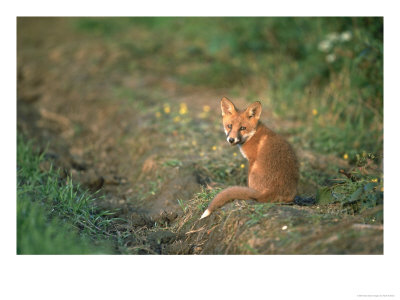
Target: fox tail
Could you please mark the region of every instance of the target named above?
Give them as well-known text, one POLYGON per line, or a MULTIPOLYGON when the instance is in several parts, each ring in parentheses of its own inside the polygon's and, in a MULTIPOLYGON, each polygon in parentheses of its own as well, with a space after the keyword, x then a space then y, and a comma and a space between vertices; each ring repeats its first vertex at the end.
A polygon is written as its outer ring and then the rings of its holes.
POLYGON ((245 200, 255 200, 259 201, 267 195, 248 187, 237 186, 233 186, 223 190, 219 193, 217 195, 211 202, 206 210, 202 215, 200 219, 204 218, 210 215, 215 210, 236 199, 245 200))

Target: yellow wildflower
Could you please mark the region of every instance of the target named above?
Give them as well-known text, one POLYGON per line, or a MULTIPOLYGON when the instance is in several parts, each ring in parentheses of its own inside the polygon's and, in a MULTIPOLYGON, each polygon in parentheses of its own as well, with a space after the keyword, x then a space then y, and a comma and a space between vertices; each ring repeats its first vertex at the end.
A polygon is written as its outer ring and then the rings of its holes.
POLYGON ((188 110, 187 107, 186 103, 181 103, 180 106, 179 114, 183 115, 187 113, 188 110))
POLYGON ((346 161, 348 158, 348 154, 346 152, 343 156, 343 157, 346 161))
POLYGON ((201 152, 199 154, 201 157, 205 155, 203 154, 205 153, 201 152))
POLYGON ((215 146, 213 146, 212 149, 214 151, 218 148, 215 146))
POLYGON ((313 109, 312 112, 312 113, 315 117, 318 113, 318 110, 317 109, 313 109))
POLYGON ((198 145, 197 144, 197 143, 194 139, 192 142, 193 147, 194 146, 198 145))
POLYGON ((177 117, 174 117, 173 121, 176 123, 180 122, 181 120, 180 116, 175 116, 177 117))
POLYGON ((164 104, 164 112, 167 114, 171 113, 170 112, 170 108, 169 104, 164 104))
POLYGON ((375 183, 379 181, 377 180, 379 179, 375 178, 371 180, 371 182, 375 182, 375 183))
POLYGON ((203 108, 204 113, 205 112, 209 112, 210 110, 210 106, 208 105, 204 105, 203 108))
POLYGON ((237 154, 236 151, 235 153, 234 151, 233 156, 235 156, 236 158, 237 154))
POLYGON ((246 165, 242 164, 241 163, 240 168, 245 168, 245 166, 246 165))

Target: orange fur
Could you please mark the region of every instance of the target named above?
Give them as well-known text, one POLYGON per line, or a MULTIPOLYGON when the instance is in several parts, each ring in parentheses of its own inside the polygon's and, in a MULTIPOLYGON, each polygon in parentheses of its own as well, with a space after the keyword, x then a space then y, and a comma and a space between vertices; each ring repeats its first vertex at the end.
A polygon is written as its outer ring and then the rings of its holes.
POLYGON ((222 191, 213 199, 203 217, 208 215, 220 207, 235 199, 248 200, 252 199, 261 202, 292 202, 297 192, 297 186, 299 178, 299 171, 297 159, 293 150, 289 144, 280 136, 268 128, 259 121, 261 113, 261 106, 260 102, 256 102, 250 105, 246 110, 242 111, 238 110, 230 100, 224 97, 221 101, 221 105, 224 128, 227 135, 227 141, 233 145, 239 145, 241 152, 249 162, 248 177, 248 187, 233 186, 222 191))

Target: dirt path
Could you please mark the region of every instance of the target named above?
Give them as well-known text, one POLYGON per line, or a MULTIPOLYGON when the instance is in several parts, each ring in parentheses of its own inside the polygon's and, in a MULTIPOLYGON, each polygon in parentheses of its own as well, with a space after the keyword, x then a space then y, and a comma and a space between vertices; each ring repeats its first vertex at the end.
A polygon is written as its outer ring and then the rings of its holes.
MULTIPOLYGON (((18 50, 18 125, 21 131, 38 138, 42 147, 48 146, 48 155, 54 158, 56 165, 69 171, 77 181, 94 190, 101 188, 107 196, 104 205, 110 208, 125 208, 143 211, 152 216, 165 210, 169 212, 178 210, 176 199, 190 199, 195 192, 201 189, 195 172, 188 171, 184 168, 173 170, 156 195, 148 197, 146 203, 140 203, 139 209, 132 200, 132 193, 138 192, 133 187, 135 183, 153 179, 149 174, 159 169, 160 158, 167 157, 176 148, 171 142, 182 141, 181 137, 167 136, 155 130, 152 119, 143 115, 128 96, 116 97, 115 88, 139 93, 138 100, 145 106, 151 106, 161 101, 178 108, 181 102, 190 102, 190 110, 195 114, 201 113, 204 106, 209 106, 215 120, 219 115, 219 99, 222 92, 191 88, 180 88, 172 78, 152 76, 146 73, 105 72, 109 69, 118 68, 118 61, 124 59, 123 53, 115 52, 99 39, 94 38, 88 41, 88 35, 80 35, 72 32, 65 20, 58 19, 26 20, 19 21, 18 50), (152 94, 152 90, 159 90, 158 94, 152 94), (162 99, 157 99, 157 95, 162 95, 162 99)), ((243 106, 247 104, 243 99, 237 99, 238 104, 243 106)))
MULTIPOLYGON (((186 235, 183 240, 191 244, 178 250, 172 246, 168 251, 160 248, 160 239, 166 244, 177 236, 170 231, 154 230, 142 233, 157 224, 170 224, 183 215, 182 203, 188 203, 202 187, 213 183, 211 178, 200 166, 210 151, 216 158, 224 145, 223 133, 219 124, 219 99, 224 95, 229 95, 229 89, 213 90, 179 85, 175 78, 162 73, 146 72, 141 69, 130 70, 126 68, 127 55, 123 48, 117 48, 98 37, 74 31, 68 19, 19 19, 18 24, 18 99, 17 103, 18 119, 18 131, 35 138, 42 149, 47 148, 48 163, 43 164, 43 168, 48 168, 51 162, 72 176, 73 180, 95 191, 101 188, 104 197, 98 204, 108 209, 118 209, 120 216, 130 221, 127 227, 135 228, 144 235, 150 247, 146 253, 195 253, 195 246, 202 238, 186 235), (177 111, 182 103, 188 103, 189 114, 176 115, 173 122, 164 122, 168 109, 177 111), (194 131, 188 131, 184 122, 187 116, 196 126, 194 131)), ((345 162, 329 156, 319 156, 298 148, 300 159, 306 159, 321 169, 333 160, 339 167, 345 162)), ((295 125, 288 123, 277 123, 269 112, 265 110, 263 117, 272 128, 288 128, 295 125)), ((301 192, 315 193, 315 184, 301 186, 301 192)), ((239 106, 244 106, 248 103, 240 96, 235 99, 239 106)), ((209 248, 205 253, 212 253, 215 249, 209 248)))
MULTIPOLYGON (((19 50, 18 55, 18 127, 24 132, 39 139, 43 148, 48 144, 49 156, 53 156, 58 165, 71 171, 73 178, 94 190, 102 188, 107 195, 107 204, 117 207, 129 206, 129 199, 135 181, 153 168, 151 159, 156 151, 169 151, 165 141, 153 139, 149 144, 146 134, 151 134, 152 128, 146 128, 145 123, 149 120, 143 120, 136 108, 125 99, 116 99, 112 89, 116 86, 120 86, 135 90, 139 85, 141 89, 151 89, 155 84, 154 79, 138 74, 133 75, 123 74, 109 74, 105 72, 119 57, 98 40, 87 41, 88 37, 75 34, 69 35, 71 31, 63 21, 47 19, 38 22, 22 21, 18 25, 23 29, 18 37, 19 50)), ((149 207, 150 211, 168 207, 169 203, 157 204, 157 209, 149 207)), ((148 100, 150 106, 153 99, 148 100)))

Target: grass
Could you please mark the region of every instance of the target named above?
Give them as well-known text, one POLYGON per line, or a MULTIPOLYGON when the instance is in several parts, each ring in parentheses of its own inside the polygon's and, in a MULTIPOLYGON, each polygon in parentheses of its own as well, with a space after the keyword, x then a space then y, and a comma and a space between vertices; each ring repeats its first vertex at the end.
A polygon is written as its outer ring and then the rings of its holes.
MULTIPOLYGON (((145 72, 171 76, 182 86, 194 86, 198 88, 227 90, 234 97, 243 97, 250 101, 261 99, 266 110, 272 111, 274 118, 286 121, 285 131, 291 136, 296 147, 343 158, 356 168, 361 167, 360 160, 364 153, 370 153, 374 164, 380 165, 383 148, 383 61, 382 18, 141 18, 120 20, 126 33, 137 34, 140 41, 124 41, 124 34, 109 35, 110 43, 117 37, 123 40, 120 45, 128 53, 127 58, 135 61, 135 67, 145 72), (163 36, 156 41, 149 37, 156 35, 163 36)), ((176 154, 164 161, 164 166, 183 167, 188 158, 194 159, 196 171, 205 183, 214 183, 213 188, 205 188, 187 203, 181 199, 177 202, 185 215, 172 227, 174 231, 182 233, 193 232, 193 244, 211 243, 200 253, 335 253, 356 251, 347 241, 364 239, 365 232, 359 233, 346 222, 350 214, 358 217, 350 222, 373 224, 382 222, 382 174, 380 170, 360 174, 356 182, 337 173, 337 166, 331 163, 322 170, 315 169, 307 161, 302 168, 302 184, 312 184, 318 190, 317 203, 307 214, 301 208, 267 204, 253 205, 237 202, 218 212, 207 221, 208 228, 218 228, 219 234, 210 229, 205 234, 198 219, 219 189, 231 185, 246 185, 247 177, 246 163, 236 149, 226 147, 220 124, 219 114, 203 112, 203 118, 191 111, 190 100, 186 111, 182 114, 182 104, 151 92, 155 95, 142 95, 141 99, 153 99, 153 105, 143 110, 154 128, 171 139, 171 151, 176 154), (331 234, 331 229, 344 236, 343 241, 331 234), (220 245, 210 245, 216 240, 220 241, 220 245), (163 100, 154 103, 155 97, 163 100), (327 236, 318 235, 319 230, 327 236), (311 231, 310 224, 317 229, 311 231)), ((378 245, 380 233, 375 231, 377 239, 378 245)), ((370 251, 381 251, 379 246, 370 251)))
MULTIPOLYGON (((151 229, 144 225, 132 226, 118 237, 118 243, 126 245, 132 253, 330 253, 382 253, 381 230, 383 220, 382 169, 367 170, 369 156, 378 167, 382 159, 383 136, 382 63, 383 59, 382 18, 70 18, 71 25, 82 35, 97 35, 100 46, 114 54, 113 59, 104 63, 104 70, 130 80, 111 81, 111 94, 103 97, 122 104, 118 109, 133 117, 132 131, 118 138, 118 147, 125 147, 130 168, 135 170, 129 180, 134 183, 128 201, 139 206, 159 197, 175 176, 195 175, 197 182, 203 185, 201 192, 189 197, 175 197, 181 215, 173 222, 158 220, 151 229), (206 91, 251 101, 261 99, 263 108, 296 149, 306 149, 311 157, 335 157, 350 164, 349 178, 337 173, 336 161, 330 161, 325 165, 304 158, 301 173, 301 185, 312 185, 312 196, 318 188, 317 204, 309 207, 261 204, 237 201, 212 214, 209 218, 199 221, 200 216, 219 190, 230 185, 246 185, 247 164, 236 148, 227 146, 221 126, 220 114, 199 102, 192 106, 191 99, 181 96, 194 95, 193 91, 206 91), (175 250, 161 249, 164 243, 156 234, 169 230, 185 240, 175 250), (169 94, 164 85, 178 89, 169 94), (367 235, 374 239, 370 244, 367 235)), ((19 161, 18 205, 28 204, 21 221, 35 221, 19 227, 30 231, 31 224, 45 224, 51 229, 49 234, 41 236, 44 225, 37 230, 35 242, 23 242, 29 235, 20 230, 19 245, 39 245, 41 252, 64 253, 59 251, 90 253, 97 241, 117 238, 108 236, 113 217, 95 209, 93 196, 81 191, 68 179, 61 180, 55 171, 39 172, 38 166, 44 157, 30 156, 22 165, 19 161), (81 245, 79 249, 68 250, 69 245, 81 245), (49 246, 56 244, 58 251, 49 246)), ((19 153, 24 154, 23 142, 19 153)))
POLYGON ((19 135, 17 145, 17 254, 102 254, 114 252, 108 232, 110 224, 113 220, 111 212, 99 210, 95 207, 96 196, 82 190, 77 186, 73 184, 71 179, 62 180, 56 170, 41 171, 40 166, 44 159, 44 153, 39 154, 33 150, 32 143, 19 135))
MULTIPOLYGON (((274 204, 253 204, 243 201, 237 201, 214 213, 206 219, 199 220, 200 212, 206 207, 207 201, 212 192, 203 190, 202 193, 197 194, 191 203, 185 207, 185 214, 172 229, 178 233, 187 235, 186 243, 197 249, 197 254, 311 254, 382 253, 383 249, 382 231, 382 206, 371 209, 366 209, 367 214, 352 216, 343 212, 329 204, 318 204, 323 208, 293 206, 274 204), (372 242, 366 244, 368 239, 372 242)), ((178 253, 183 254, 193 253, 192 248, 182 247, 178 253)))
POLYGON ((353 159, 357 153, 371 152, 381 156, 383 143, 383 18, 249 18, 245 17, 231 18, 169 18, 79 18, 73 20, 76 30, 98 34, 125 53, 120 68, 131 70, 139 70, 152 74, 173 76, 181 86, 200 86, 206 88, 226 89, 233 98, 240 96, 252 101, 260 99, 264 105, 278 116, 287 120, 303 122, 295 128, 297 135, 302 135, 302 139, 308 141, 304 146, 322 153, 334 153, 338 156, 348 155, 353 159))
MULTIPOLYGON (((171 101, 167 103, 156 103, 146 110, 142 112, 147 123, 157 132, 168 135, 167 140, 175 155, 165 157, 161 165, 165 168, 172 167, 186 167, 188 160, 194 160, 195 172, 202 177, 201 182, 205 184, 212 182, 219 187, 224 187, 232 185, 247 185, 247 174, 246 163, 236 148, 227 147, 220 126, 219 115, 206 113, 201 115, 195 113, 184 103, 178 103, 171 101)), ((360 154, 355 151, 353 156, 347 153, 338 155, 343 157, 353 165, 357 167, 354 172, 359 178, 355 181, 337 173, 337 166, 329 163, 324 170, 316 170, 307 161, 303 163, 301 175, 301 184, 306 185, 311 183, 318 191, 316 196, 319 204, 324 205, 340 203, 338 210, 352 214, 381 205, 383 201, 382 173, 379 169, 362 171, 368 175, 359 173, 358 168, 363 168, 368 164, 379 165, 379 155, 364 152, 360 154)), ((146 100, 137 100, 135 105, 140 106, 155 95, 149 95, 141 97, 146 100)), ((195 197, 203 197, 206 204, 212 199, 204 191, 195 197)), ((188 207, 182 200, 177 201, 186 214, 188 207)), ((258 214, 255 210, 249 224, 258 221, 258 214)), ((318 121, 314 120, 313 128, 319 128, 318 121)), ((204 210, 205 205, 199 205, 199 211, 204 210)), ((303 135, 297 143, 307 139, 303 135)), ((313 117, 319 117, 318 110, 313 117)), ((296 133, 289 129, 291 135, 296 133)))
MULTIPOLYGON (((135 64, 132 68, 154 76, 174 78, 181 87, 194 86, 210 89, 226 90, 233 97, 243 97, 251 101, 261 99, 264 110, 272 112, 275 117, 286 122, 285 133, 289 133, 295 146, 324 154, 332 154, 345 159, 354 165, 358 156, 365 152, 375 155, 377 164, 381 163, 383 156, 383 19, 378 18, 239 18, 75 18, 73 25, 79 31, 94 33, 107 38, 107 42, 123 52, 121 68, 126 68, 129 63, 135 64)), ((140 111, 153 113, 157 117, 147 120, 149 124, 159 123, 156 129, 167 135, 175 135, 181 138, 179 151, 186 151, 190 144, 184 145, 189 136, 196 143, 197 135, 207 135, 209 131, 220 130, 220 120, 207 118, 211 122, 206 123, 190 112, 190 105, 187 114, 180 114, 180 108, 160 90, 149 93, 127 90, 121 93, 127 96, 140 111)), ((237 168, 237 163, 224 159, 219 166, 213 154, 220 153, 219 141, 195 146, 204 157, 201 164, 208 176, 219 182, 245 184, 247 180, 237 168)), ((316 170, 308 170, 304 177, 312 177, 320 186, 332 174, 310 174, 316 170)))

